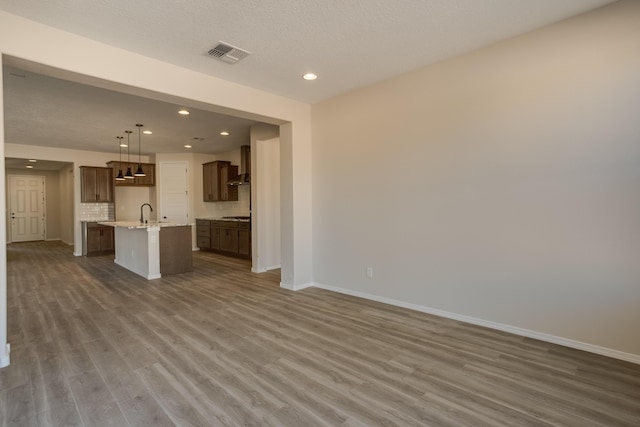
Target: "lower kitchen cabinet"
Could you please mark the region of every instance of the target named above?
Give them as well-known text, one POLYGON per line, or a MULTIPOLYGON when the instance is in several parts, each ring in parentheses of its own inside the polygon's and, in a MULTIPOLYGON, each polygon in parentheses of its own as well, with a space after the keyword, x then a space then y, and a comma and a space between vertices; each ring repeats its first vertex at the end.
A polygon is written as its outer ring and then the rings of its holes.
POLYGON ((220 248, 220 228, 218 222, 219 221, 211 221, 210 242, 210 248, 213 250, 219 250, 220 248))
POLYGON ((251 235, 250 224, 241 222, 238 225, 238 254, 242 256, 250 257, 251 253, 251 235))
POLYGON ((230 221, 215 221, 219 223, 219 235, 220 245, 219 250, 223 252, 229 252, 234 254, 238 254, 238 223, 230 221))
POLYGON ((207 220, 201 219, 197 219, 196 224, 197 244, 200 249, 213 251, 221 254, 250 259, 251 251, 251 236, 250 223, 242 221, 207 220))
POLYGON ((196 224, 197 246, 201 249, 211 249, 211 221, 207 220, 196 220, 196 224))
POLYGON ((115 252, 114 228, 109 226, 105 226, 94 222, 87 222, 85 256, 92 256, 114 254, 115 252))

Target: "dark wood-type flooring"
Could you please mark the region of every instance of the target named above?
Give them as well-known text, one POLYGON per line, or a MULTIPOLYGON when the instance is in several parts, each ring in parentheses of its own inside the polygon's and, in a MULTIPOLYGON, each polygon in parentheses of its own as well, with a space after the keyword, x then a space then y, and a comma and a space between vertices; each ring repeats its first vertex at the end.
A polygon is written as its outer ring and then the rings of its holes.
POLYGON ((110 256, 89 258, 73 257, 68 246, 51 241, 8 245, 8 312, 11 365, 0 371, 0 417, 2 425, 39 426, 222 426, 226 425, 315 426, 640 426, 640 366, 633 364, 412 311, 316 289, 293 292, 279 289, 279 273, 251 274, 247 262, 204 253, 194 253, 194 272, 147 281, 113 264, 110 256))

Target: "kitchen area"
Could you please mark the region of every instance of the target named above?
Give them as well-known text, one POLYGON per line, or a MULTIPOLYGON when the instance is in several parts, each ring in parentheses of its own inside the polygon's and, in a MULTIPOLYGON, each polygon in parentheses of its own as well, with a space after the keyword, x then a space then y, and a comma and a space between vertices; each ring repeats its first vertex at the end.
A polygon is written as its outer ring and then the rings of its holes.
POLYGON ((219 255, 251 260, 251 152, 249 144, 239 148, 240 166, 228 160, 214 160, 202 164, 202 203, 215 205, 214 212, 234 212, 234 215, 217 214, 196 216, 195 221, 189 221, 188 208, 182 218, 155 212, 151 203, 143 201, 140 206, 140 217, 136 220, 120 219, 118 201, 128 200, 116 195, 137 187, 146 188, 160 194, 156 188, 156 176, 158 168, 152 163, 131 163, 115 161, 108 162, 106 167, 80 166, 82 212, 93 217, 81 219, 82 229, 82 256, 115 256, 114 262, 150 280, 166 275, 184 273, 192 270, 192 230, 195 225, 195 243, 198 250, 210 252, 212 256, 219 255), (141 173, 127 180, 126 175, 136 169, 141 173))
MULTIPOLYGON (((65 78, 60 69, 45 73, 35 64, 8 61, 3 66, 6 129, 5 158, 6 177, 23 175, 42 176, 44 188, 42 218, 31 222, 43 224, 37 237, 25 240, 58 240, 68 245, 74 256, 111 256, 120 264, 150 279, 162 273, 163 267, 151 259, 145 268, 132 267, 123 254, 127 251, 131 257, 131 245, 123 245, 122 256, 117 255, 124 233, 147 232, 146 249, 134 257, 149 259, 149 248, 157 244, 159 264, 163 247, 180 248, 177 254, 164 259, 190 259, 194 250, 204 255, 248 260, 247 268, 254 272, 262 272, 280 268, 280 171, 279 126, 210 110, 126 93, 108 88, 88 85, 65 78), (183 226, 181 243, 161 244, 170 228, 177 230, 183 226), (24 114, 37 109, 47 116, 24 114)), ((8 243, 21 242, 7 217, 8 243)), ((180 266, 165 270, 168 275, 189 270, 189 261, 183 261, 180 266)))

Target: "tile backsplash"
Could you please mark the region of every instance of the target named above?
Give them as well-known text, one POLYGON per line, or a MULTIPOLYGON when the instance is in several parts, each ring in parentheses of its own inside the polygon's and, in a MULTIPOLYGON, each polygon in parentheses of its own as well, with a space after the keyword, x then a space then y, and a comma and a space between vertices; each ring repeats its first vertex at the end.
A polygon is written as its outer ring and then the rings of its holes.
POLYGON ((114 203, 80 203, 80 216, 79 220, 84 221, 114 220, 115 216, 114 203))
POLYGON ((234 202, 223 202, 205 203, 209 216, 213 217, 234 216, 248 216, 250 211, 250 189, 248 185, 239 186, 238 191, 238 201, 234 202))

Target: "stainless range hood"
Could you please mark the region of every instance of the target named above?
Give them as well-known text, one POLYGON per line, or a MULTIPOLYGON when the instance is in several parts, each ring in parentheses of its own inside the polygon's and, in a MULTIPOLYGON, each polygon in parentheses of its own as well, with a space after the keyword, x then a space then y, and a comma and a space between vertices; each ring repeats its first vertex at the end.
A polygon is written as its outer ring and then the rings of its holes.
POLYGON ((229 185, 246 185, 250 184, 251 159, 250 156, 250 145, 242 145, 241 148, 241 156, 240 173, 237 177, 233 177, 226 183, 229 185))

